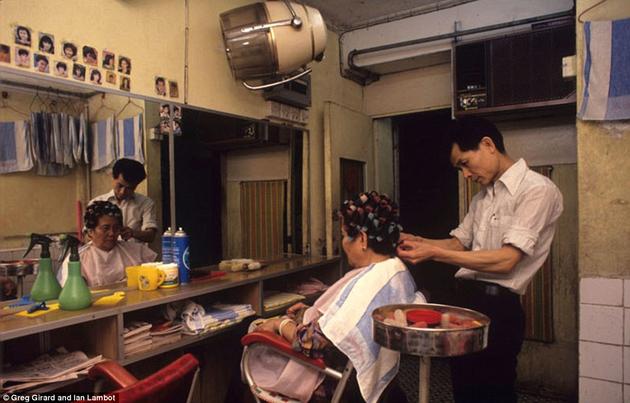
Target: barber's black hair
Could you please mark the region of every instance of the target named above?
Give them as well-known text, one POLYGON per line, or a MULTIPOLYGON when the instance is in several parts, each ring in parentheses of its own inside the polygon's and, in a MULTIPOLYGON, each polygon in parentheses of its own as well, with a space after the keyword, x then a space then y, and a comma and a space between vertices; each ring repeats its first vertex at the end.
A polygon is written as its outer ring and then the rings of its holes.
POLYGON ((94 229, 98 224, 100 218, 107 215, 116 218, 120 225, 122 226, 122 212, 119 207, 112 203, 108 201, 96 201, 87 206, 84 216, 84 224, 86 228, 90 229, 94 229))
POLYGON ((112 176, 115 180, 121 173, 126 181, 133 184, 138 184, 143 181, 146 177, 146 173, 143 164, 137 161, 131 159, 124 158, 117 160, 113 167, 112 176))
POLYGON ((343 221, 344 229, 349 237, 353 238, 361 232, 365 232, 368 238, 368 247, 376 253, 393 256, 395 252, 402 228, 399 224, 398 206, 385 194, 380 194, 375 191, 359 193, 356 198, 352 200, 345 200, 339 213, 343 221))
POLYGON ((457 144, 462 151, 466 151, 477 150, 483 137, 489 137, 493 141, 495 146, 500 153, 505 154, 506 152, 503 140, 503 136, 493 123, 483 118, 475 116, 466 116, 451 122, 447 130, 447 134, 450 138, 451 144, 457 144))

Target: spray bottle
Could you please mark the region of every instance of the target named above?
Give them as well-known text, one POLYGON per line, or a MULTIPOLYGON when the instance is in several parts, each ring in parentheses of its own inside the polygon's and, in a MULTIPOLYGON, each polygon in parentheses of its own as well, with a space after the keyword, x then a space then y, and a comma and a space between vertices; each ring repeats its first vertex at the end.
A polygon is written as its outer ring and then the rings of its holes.
POLYGON ((24 256, 25 258, 36 244, 41 245, 41 252, 39 262, 39 271, 31 291, 31 299, 38 302, 56 299, 58 298, 61 290, 61 286, 54 275, 52 269, 52 261, 50 255, 50 243, 54 241, 47 236, 33 233, 31 239, 29 246, 24 256))
POLYGON ((89 307, 92 303, 92 297, 89 289, 85 281, 81 275, 81 268, 78 250, 80 243, 78 239, 70 235, 65 235, 61 240, 65 247, 62 256, 62 260, 70 250, 70 256, 68 264, 68 276, 59 297, 59 302, 61 310, 79 310, 89 307))

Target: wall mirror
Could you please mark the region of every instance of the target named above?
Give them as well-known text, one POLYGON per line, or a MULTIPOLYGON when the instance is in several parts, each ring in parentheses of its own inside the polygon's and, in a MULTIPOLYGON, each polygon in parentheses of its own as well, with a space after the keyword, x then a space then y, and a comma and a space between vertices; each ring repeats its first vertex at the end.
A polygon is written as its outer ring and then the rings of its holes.
MULTIPOLYGON (((83 114, 87 128, 112 118, 114 123, 127 119, 140 119, 143 132, 142 152, 148 176, 136 191, 148 195, 156 202, 160 233, 170 226, 182 227, 191 238, 191 264, 193 268, 217 263, 221 259, 245 257, 269 259, 288 253, 303 253, 308 243, 307 218, 308 204, 303 194, 304 177, 308 174, 305 153, 308 140, 308 131, 270 122, 228 115, 178 104, 169 104, 181 110, 181 134, 172 136, 161 134, 160 104, 168 99, 135 96, 124 91, 26 73, 0 67, 2 75, 0 82, 0 122, 30 121, 33 113, 67 114, 79 119, 83 114)), ((7 261, 21 258, 32 232, 49 234, 76 233, 79 229, 79 217, 89 199, 111 190, 111 169, 93 170, 95 152, 92 143, 86 154, 91 162, 87 166, 82 156, 59 172, 42 172, 37 163, 32 169, 0 174, 0 260, 7 261)), ((26 293, 33 276, 27 276, 23 280, 26 293)), ((159 237, 151 245, 157 252, 160 248, 159 237)), ((52 255, 59 254, 59 248, 53 248, 52 255)), ((37 258, 39 251, 30 255, 37 258)))

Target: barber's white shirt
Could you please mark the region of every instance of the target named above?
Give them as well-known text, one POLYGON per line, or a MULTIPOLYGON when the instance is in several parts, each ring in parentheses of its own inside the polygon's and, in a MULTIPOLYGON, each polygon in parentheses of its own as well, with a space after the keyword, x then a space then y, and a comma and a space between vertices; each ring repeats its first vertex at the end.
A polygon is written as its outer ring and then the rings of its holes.
POLYGON ((509 244, 521 250, 524 254, 521 260, 510 273, 500 274, 479 272, 462 267, 455 276, 459 278, 472 279, 495 283, 508 288, 519 294, 524 294, 529 283, 548 255, 555 230, 555 223, 563 211, 562 195, 556 185, 549 179, 529 169, 523 159, 518 159, 494 184, 487 187, 474 196, 469 211, 460 225, 449 233, 455 237, 467 248, 473 251, 480 250, 493 250, 509 244))
MULTIPOLYGON (((96 197, 90 201, 90 204, 95 201, 108 201, 116 205, 121 209, 123 216, 123 225, 134 230, 146 230, 150 228, 158 229, 154 202, 148 197, 141 194, 135 193, 131 198, 119 201, 116 198, 113 190, 108 193, 96 197)), ((135 241, 135 238, 131 238, 135 241)))
MULTIPOLYGON (((143 243, 118 241, 115 247, 109 251, 105 251, 98 248, 90 242, 79 250, 82 277, 84 277, 89 287, 101 286, 125 280, 126 278, 125 267, 138 265, 145 263, 154 261, 158 255, 143 243)), ((69 256, 67 256, 63 263, 57 275, 59 282, 63 286, 67 280, 69 256)))

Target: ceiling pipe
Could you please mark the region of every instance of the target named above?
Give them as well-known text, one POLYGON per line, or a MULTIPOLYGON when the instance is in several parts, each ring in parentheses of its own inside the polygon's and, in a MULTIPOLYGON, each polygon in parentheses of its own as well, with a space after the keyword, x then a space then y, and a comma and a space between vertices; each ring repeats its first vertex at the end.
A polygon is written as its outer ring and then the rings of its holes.
POLYGON ((575 9, 541 16, 533 17, 482 27, 467 30, 459 31, 411 40, 368 48, 362 49, 354 49, 348 53, 348 64, 351 69, 346 71, 350 78, 363 85, 367 85, 372 82, 376 81, 380 76, 363 67, 357 66, 354 62, 354 58, 358 55, 377 52, 437 41, 487 32, 511 27, 521 25, 537 23, 567 17, 573 17, 575 14, 575 9), (357 81, 357 77, 362 81, 357 81))

